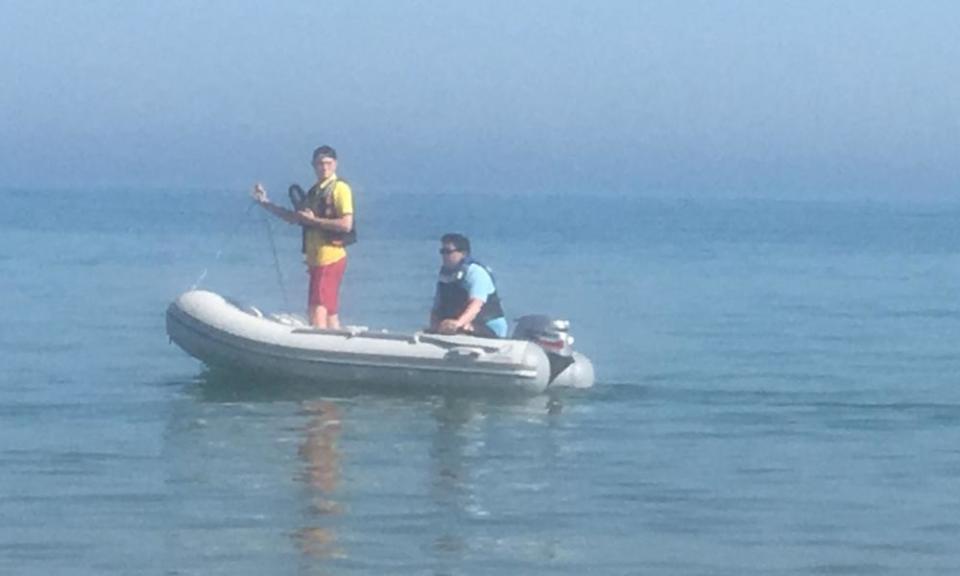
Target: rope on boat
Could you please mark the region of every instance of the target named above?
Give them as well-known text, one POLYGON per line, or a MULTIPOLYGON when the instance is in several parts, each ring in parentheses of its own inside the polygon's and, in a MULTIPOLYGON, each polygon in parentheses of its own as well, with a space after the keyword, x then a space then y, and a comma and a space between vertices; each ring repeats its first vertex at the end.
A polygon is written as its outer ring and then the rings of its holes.
MULTIPOLYGON (((284 303, 286 309, 291 309, 274 237, 273 229, 265 212, 260 215, 266 228, 278 282, 284 303)), ((246 216, 249 215, 251 208, 256 205, 256 201, 252 200, 245 210, 242 218, 239 218, 218 250, 215 255, 213 264, 204 268, 200 275, 189 290, 197 290, 206 277, 211 266, 219 261, 225 249, 230 243, 246 220, 246 216)))
POLYGON ((278 282, 281 292, 286 310, 291 310, 290 304, 288 298, 284 280, 275 243, 273 231, 268 218, 265 212, 262 212, 262 217, 264 224, 266 227, 272 253, 278 282))
MULTIPOLYGON (((245 220, 245 218, 239 218, 236 222, 219 249, 216 252, 212 266, 218 262, 224 250, 230 243, 245 220)), ((189 289, 190 291, 197 289, 206 277, 208 273, 210 266, 206 266, 203 270, 200 275, 194 283, 189 289)), ((244 217, 248 215, 251 209, 256 203, 255 201, 251 201, 244 213, 244 217)))

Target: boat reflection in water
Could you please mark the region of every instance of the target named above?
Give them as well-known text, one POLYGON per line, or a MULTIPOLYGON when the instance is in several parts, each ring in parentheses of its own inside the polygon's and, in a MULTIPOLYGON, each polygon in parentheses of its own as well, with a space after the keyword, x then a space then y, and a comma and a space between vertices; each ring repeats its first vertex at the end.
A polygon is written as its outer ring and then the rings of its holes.
POLYGON ((170 424, 165 452, 176 472, 172 477, 182 498, 181 524, 194 527, 185 534, 177 553, 187 561, 184 570, 201 569, 214 549, 221 569, 229 566, 233 553, 244 574, 257 567, 267 574, 291 563, 309 571, 394 568, 417 572, 458 572, 489 553, 507 561, 518 555, 550 559, 559 539, 548 522, 531 531, 522 517, 525 509, 539 519, 552 508, 557 482, 540 477, 563 471, 549 469, 558 450, 554 425, 563 406, 560 397, 498 398, 463 396, 358 394, 348 388, 318 396, 313 384, 279 383, 205 371, 194 385, 188 385, 170 424))

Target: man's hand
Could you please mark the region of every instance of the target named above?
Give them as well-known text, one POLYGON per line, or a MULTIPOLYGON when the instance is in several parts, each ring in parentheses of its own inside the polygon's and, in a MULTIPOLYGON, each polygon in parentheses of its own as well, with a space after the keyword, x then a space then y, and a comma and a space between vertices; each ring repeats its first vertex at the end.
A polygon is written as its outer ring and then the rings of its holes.
POLYGON ((309 225, 315 223, 317 219, 314 212, 308 208, 303 209, 299 210, 295 213, 296 215, 297 223, 305 225, 309 225))
POLYGON ((443 334, 453 334, 457 333, 460 328, 459 322, 455 319, 443 319, 438 327, 438 331, 443 334))
POLYGON ((269 202, 266 191, 261 183, 256 183, 252 192, 252 196, 255 201, 260 204, 268 204, 269 202))

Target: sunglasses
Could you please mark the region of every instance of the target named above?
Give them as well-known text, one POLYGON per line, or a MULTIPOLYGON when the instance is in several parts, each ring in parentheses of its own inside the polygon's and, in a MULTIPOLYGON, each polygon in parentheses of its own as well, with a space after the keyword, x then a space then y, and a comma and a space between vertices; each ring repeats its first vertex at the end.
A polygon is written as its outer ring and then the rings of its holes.
POLYGON ((459 250, 455 248, 441 248, 438 252, 442 255, 452 254, 450 253, 458 252, 459 250))

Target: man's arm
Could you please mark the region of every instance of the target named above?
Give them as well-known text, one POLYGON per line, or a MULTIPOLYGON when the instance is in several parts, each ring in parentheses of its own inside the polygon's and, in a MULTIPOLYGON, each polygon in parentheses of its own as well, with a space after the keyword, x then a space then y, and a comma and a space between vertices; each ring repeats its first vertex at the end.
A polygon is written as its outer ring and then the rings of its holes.
POLYGON ((337 181, 331 193, 336 207, 336 213, 342 215, 336 218, 319 217, 313 212, 306 210, 298 212, 302 217, 301 222, 304 226, 331 232, 344 233, 349 232, 354 228, 352 190, 345 182, 337 181))
POLYGON ((353 225, 353 214, 347 214, 338 218, 323 218, 315 216, 313 212, 309 210, 305 210, 296 213, 299 219, 297 222, 307 227, 336 232, 351 232, 353 225))
POLYGON ((472 325, 483 306, 485 302, 477 298, 471 298, 464 310, 457 318, 444 320, 441 324, 441 330, 445 332, 454 333, 459 330, 472 325))
POLYGON ((290 210, 266 200, 262 202, 258 202, 264 209, 291 224, 301 224, 301 217, 299 213, 290 210))
POLYGON ((254 200, 262 207, 271 213, 291 224, 299 224, 301 219, 300 214, 273 203, 268 198, 265 190, 261 184, 257 183, 254 188, 252 195, 254 200))

